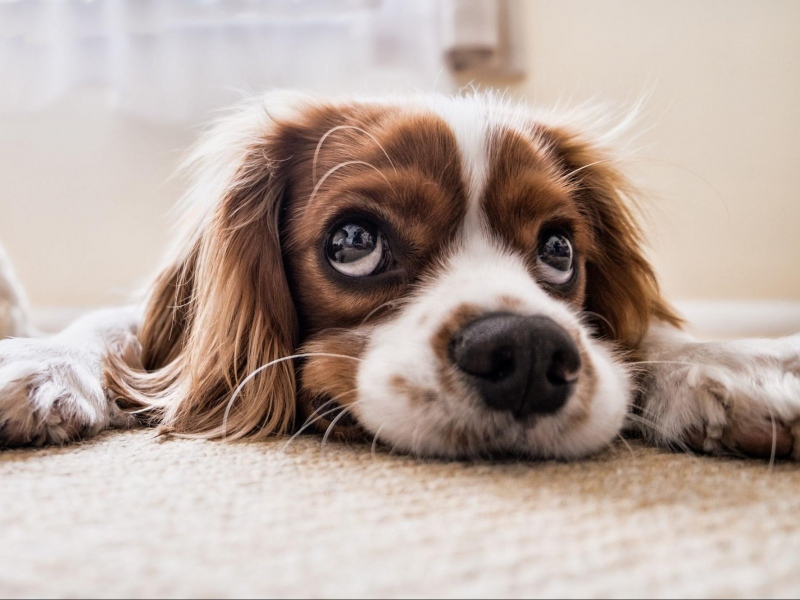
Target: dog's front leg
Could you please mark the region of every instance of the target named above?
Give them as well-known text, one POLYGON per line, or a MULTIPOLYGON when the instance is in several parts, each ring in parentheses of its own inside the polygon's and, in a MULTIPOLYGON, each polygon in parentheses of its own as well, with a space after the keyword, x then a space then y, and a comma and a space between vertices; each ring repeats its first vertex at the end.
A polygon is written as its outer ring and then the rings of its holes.
POLYGON ((99 311, 81 318, 59 334, 48 338, 13 338, 0 341, 0 447, 31 445, 58 444, 94 435, 107 427, 128 427, 135 424, 135 418, 119 409, 106 395, 104 369, 109 353, 124 355, 129 362, 137 360, 140 349, 136 334, 139 318, 138 310, 129 307, 99 311))
POLYGON ((683 332, 662 324, 653 324, 641 348, 643 361, 634 363, 636 370, 641 369, 641 389, 631 417, 632 425, 641 430, 645 438, 661 446, 686 447, 713 454, 731 453, 765 457, 776 456, 800 460, 800 335, 776 339, 754 339, 723 342, 701 342, 683 332))

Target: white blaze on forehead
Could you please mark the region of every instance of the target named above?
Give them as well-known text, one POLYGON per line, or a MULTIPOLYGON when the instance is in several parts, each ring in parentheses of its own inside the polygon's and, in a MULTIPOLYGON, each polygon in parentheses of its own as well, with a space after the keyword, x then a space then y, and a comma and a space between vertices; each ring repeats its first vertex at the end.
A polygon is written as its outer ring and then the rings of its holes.
POLYGON ((461 98, 431 97, 427 107, 448 124, 457 141, 468 204, 465 222, 465 229, 471 229, 482 221, 480 207, 489 173, 490 158, 489 145, 491 126, 491 116, 487 108, 487 104, 475 98, 461 98))

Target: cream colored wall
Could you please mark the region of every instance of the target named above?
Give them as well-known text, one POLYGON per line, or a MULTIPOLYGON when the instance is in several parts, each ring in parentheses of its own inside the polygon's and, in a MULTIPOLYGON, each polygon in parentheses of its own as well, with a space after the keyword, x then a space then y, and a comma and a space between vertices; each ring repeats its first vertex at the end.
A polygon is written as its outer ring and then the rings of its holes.
POLYGON ((653 254, 667 294, 682 298, 800 298, 800 1, 781 0, 521 0, 527 78, 511 87, 513 93, 543 104, 572 99, 580 102, 590 97, 631 105, 643 91, 651 92, 641 124, 640 159, 628 166, 650 195, 649 216, 653 254))
POLYGON ((166 248, 169 232, 168 211, 179 194, 178 182, 170 177, 194 135, 184 127, 155 125, 112 114, 99 94, 83 93, 42 112, 23 116, 0 116, 0 241, 5 245, 34 304, 42 306, 87 306, 122 303, 153 270, 166 248))
MULTIPOLYGON (((800 298, 800 186, 796 172, 800 163, 800 3, 793 0, 660 0, 521 0, 527 79, 512 85, 511 92, 539 103, 595 98, 631 105, 644 91, 651 91, 639 144, 646 147, 629 167, 653 197, 649 209, 655 260, 669 295, 684 298, 800 298)), ((168 239, 167 211, 178 194, 178 185, 167 180, 194 133, 182 127, 148 124, 108 113, 98 95, 86 93, 33 116, 0 116, 0 238, 12 255, 36 305, 89 305, 118 302, 155 267, 168 239)))

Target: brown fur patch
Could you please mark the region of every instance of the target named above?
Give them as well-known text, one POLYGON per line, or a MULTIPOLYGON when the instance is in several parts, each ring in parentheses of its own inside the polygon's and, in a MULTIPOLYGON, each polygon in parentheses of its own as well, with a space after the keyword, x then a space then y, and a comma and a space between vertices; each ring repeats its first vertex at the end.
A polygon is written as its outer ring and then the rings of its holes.
POLYGON ((567 423, 569 427, 578 427, 585 423, 589 417, 591 412, 591 403, 596 393, 598 382, 596 369, 587 352, 583 344, 579 342, 577 337, 571 335, 578 346, 581 359, 581 365, 578 386, 574 393, 570 403, 567 408, 569 415, 567 419, 567 423))
POLYGON ((378 306, 404 295, 453 238, 466 210, 455 138, 445 123, 436 117, 362 111, 357 113, 324 111, 312 116, 304 128, 303 145, 292 148, 292 187, 283 216, 284 253, 295 299, 300 309, 302 329, 309 335, 322 328, 355 326, 378 306), (391 276, 357 280, 335 276, 322 250, 331 227, 350 216, 371 220, 384 231, 398 264, 391 276), (317 144, 333 124, 349 127, 333 132, 320 147, 317 160, 318 179, 344 161, 359 161, 335 171, 314 194, 318 181, 312 180, 313 155, 317 144))
POLYGON ((396 375, 389 379, 389 385, 393 391, 407 399, 412 406, 416 405, 433 403, 438 399, 438 395, 436 391, 416 385, 410 382, 406 378, 396 375))
POLYGON ((320 354, 305 358, 302 366, 299 371, 299 392, 298 396, 299 410, 302 420, 299 425, 313 421, 312 430, 325 431, 336 420, 336 434, 340 437, 360 437, 363 433, 354 417, 349 410, 345 413, 341 411, 353 406, 357 399, 357 386, 356 382, 359 363, 369 338, 370 328, 361 328, 356 330, 346 331, 339 330, 319 333, 312 341, 305 344, 301 350, 303 354, 320 354))
POLYGON ((437 360, 437 372, 444 394, 459 395, 463 392, 463 384, 460 380, 456 369, 451 363, 449 352, 450 343, 455 333, 471 321, 480 317, 485 311, 477 306, 470 304, 461 304, 451 312, 447 319, 441 324, 430 340, 431 347, 437 360))
POLYGON ((511 312, 515 312, 522 308, 523 302, 519 298, 503 294, 498 299, 498 305, 500 306, 500 310, 506 310, 511 312))

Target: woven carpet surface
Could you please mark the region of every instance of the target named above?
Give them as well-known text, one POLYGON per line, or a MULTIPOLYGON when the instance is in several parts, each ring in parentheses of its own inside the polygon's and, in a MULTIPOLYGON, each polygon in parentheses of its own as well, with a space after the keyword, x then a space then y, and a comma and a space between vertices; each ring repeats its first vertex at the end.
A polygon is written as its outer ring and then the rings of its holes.
POLYGON ((594 459, 574 463, 536 462, 473 463, 424 461, 362 446, 324 445, 318 436, 254 444, 157 439, 152 431, 110 432, 95 440, 67 447, 0 452, 0 596, 126 597, 131 596, 205 597, 300 596, 341 597, 459 597, 800 596, 800 465, 690 456, 619 443, 594 459))

